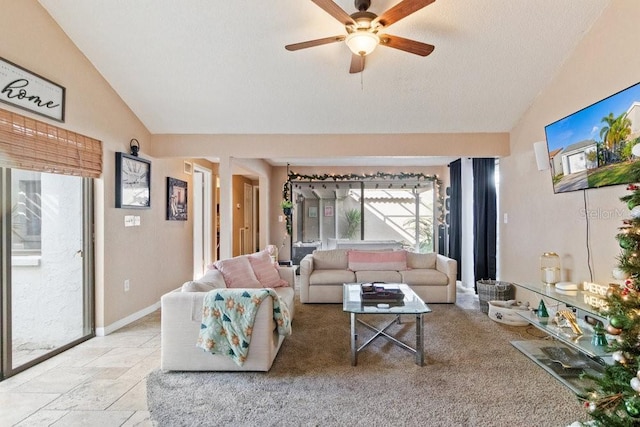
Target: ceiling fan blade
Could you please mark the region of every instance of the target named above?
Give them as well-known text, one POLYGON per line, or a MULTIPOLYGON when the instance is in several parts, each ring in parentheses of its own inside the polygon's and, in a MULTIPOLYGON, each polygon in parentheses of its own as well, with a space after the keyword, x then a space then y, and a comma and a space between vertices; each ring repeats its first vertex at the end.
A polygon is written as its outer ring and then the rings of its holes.
POLYGON ((328 13, 337 20, 345 25, 355 25, 356 23, 352 17, 348 14, 339 6, 331 0, 310 0, 314 3, 328 13))
POLYGON ((286 45, 285 48, 290 51, 294 51, 298 50, 317 46, 331 43, 338 42, 345 40, 346 36, 341 35, 329 37, 297 43, 286 45))
POLYGON ((352 54, 351 62, 350 67, 349 73, 353 74, 355 73, 359 73, 363 71, 365 63, 365 56, 357 55, 356 54, 352 54))
POLYGON ((432 45, 401 37, 384 34, 379 36, 380 38, 380 45, 402 50, 410 53, 422 56, 427 56, 432 53, 435 47, 432 45))
POLYGON ((372 22, 374 23, 378 22, 385 27, 387 27, 409 15, 427 6, 436 0, 402 0, 402 1, 386 11, 372 22))

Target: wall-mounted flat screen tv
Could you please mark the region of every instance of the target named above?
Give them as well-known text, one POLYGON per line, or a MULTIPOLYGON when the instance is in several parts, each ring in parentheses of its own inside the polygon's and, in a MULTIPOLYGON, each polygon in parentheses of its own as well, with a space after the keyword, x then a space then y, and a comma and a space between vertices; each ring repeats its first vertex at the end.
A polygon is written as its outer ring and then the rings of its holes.
POLYGON ((640 82, 566 117, 546 126, 545 130, 554 192, 559 193, 607 186, 640 182, 640 145, 633 150, 634 145, 640 142, 640 82))

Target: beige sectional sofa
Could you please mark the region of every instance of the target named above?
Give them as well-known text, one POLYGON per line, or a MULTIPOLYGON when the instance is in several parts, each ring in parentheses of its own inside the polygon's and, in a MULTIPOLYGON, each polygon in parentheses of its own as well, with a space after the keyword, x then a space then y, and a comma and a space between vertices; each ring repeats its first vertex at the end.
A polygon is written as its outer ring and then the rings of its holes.
MULTIPOLYGON (((278 334, 273 315, 273 300, 269 298, 265 299, 257 311, 247 359, 242 366, 237 365, 232 359, 224 355, 207 353, 196 346, 201 325, 203 301, 207 292, 216 288, 228 287, 223 274, 218 269, 210 269, 201 279, 184 283, 182 287, 162 296, 161 301, 161 369, 169 371, 269 371, 285 337, 278 334)), ((289 309, 290 319, 294 318, 294 291, 295 269, 291 267, 281 267, 277 269, 280 278, 286 282, 286 286, 280 286, 273 288, 289 309)))
POLYGON ((343 249, 333 249, 331 250, 317 250, 303 258, 300 264, 300 300, 304 303, 342 303, 343 283, 368 282, 407 283, 426 303, 456 303, 456 287, 457 265, 456 261, 442 255, 434 253, 421 254, 405 251, 358 251, 343 249))

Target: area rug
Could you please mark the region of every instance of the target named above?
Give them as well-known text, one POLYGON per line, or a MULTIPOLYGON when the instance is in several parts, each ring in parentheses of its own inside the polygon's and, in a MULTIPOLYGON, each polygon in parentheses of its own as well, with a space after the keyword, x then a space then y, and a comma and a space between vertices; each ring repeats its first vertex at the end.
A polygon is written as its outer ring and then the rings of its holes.
MULTIPOLYGON (((286 339, 270 371, 265 373, 194 372, 190 373, 152 371, 147 379, 148 404, 152 420, 159 426, 218 426, 222 425, 255 426, 378 426, 386 425, 421 426, 564 426, 589 419, 583 407, 572 392, 510 345, 510 340, 537 339, 542 335, 531 327, 510 327, 493 321, 476 309, 465 309, 456 305, 431 305, 433 312, 425 315, 425 367, 416 366, 413 355, 381 338, 377 339, 359 354, 357 366, 350 366, 349 317, 339 304, 299 304, 296 309, 292 335, 286 339)), ((407 315, 401 324, 391 329, 407 343, 415 342, 414 319, 407 315)), ((361 327, 360 340, 371 334, 361 327)), ((383 319, 371 316, 367 319, 374 323, 383 319)))

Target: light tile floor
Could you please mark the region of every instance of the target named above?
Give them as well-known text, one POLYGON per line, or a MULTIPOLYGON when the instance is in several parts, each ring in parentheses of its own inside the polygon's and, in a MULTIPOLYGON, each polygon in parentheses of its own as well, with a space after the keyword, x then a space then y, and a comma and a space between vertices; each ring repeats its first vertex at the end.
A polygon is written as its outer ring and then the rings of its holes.
POLYGON ((0 382, 0 426, 101 426, 152 426, 147 405, 145 376, 160 365, 160 312, 159 310, 107 336, 93 338, 19 374, 0 382))

